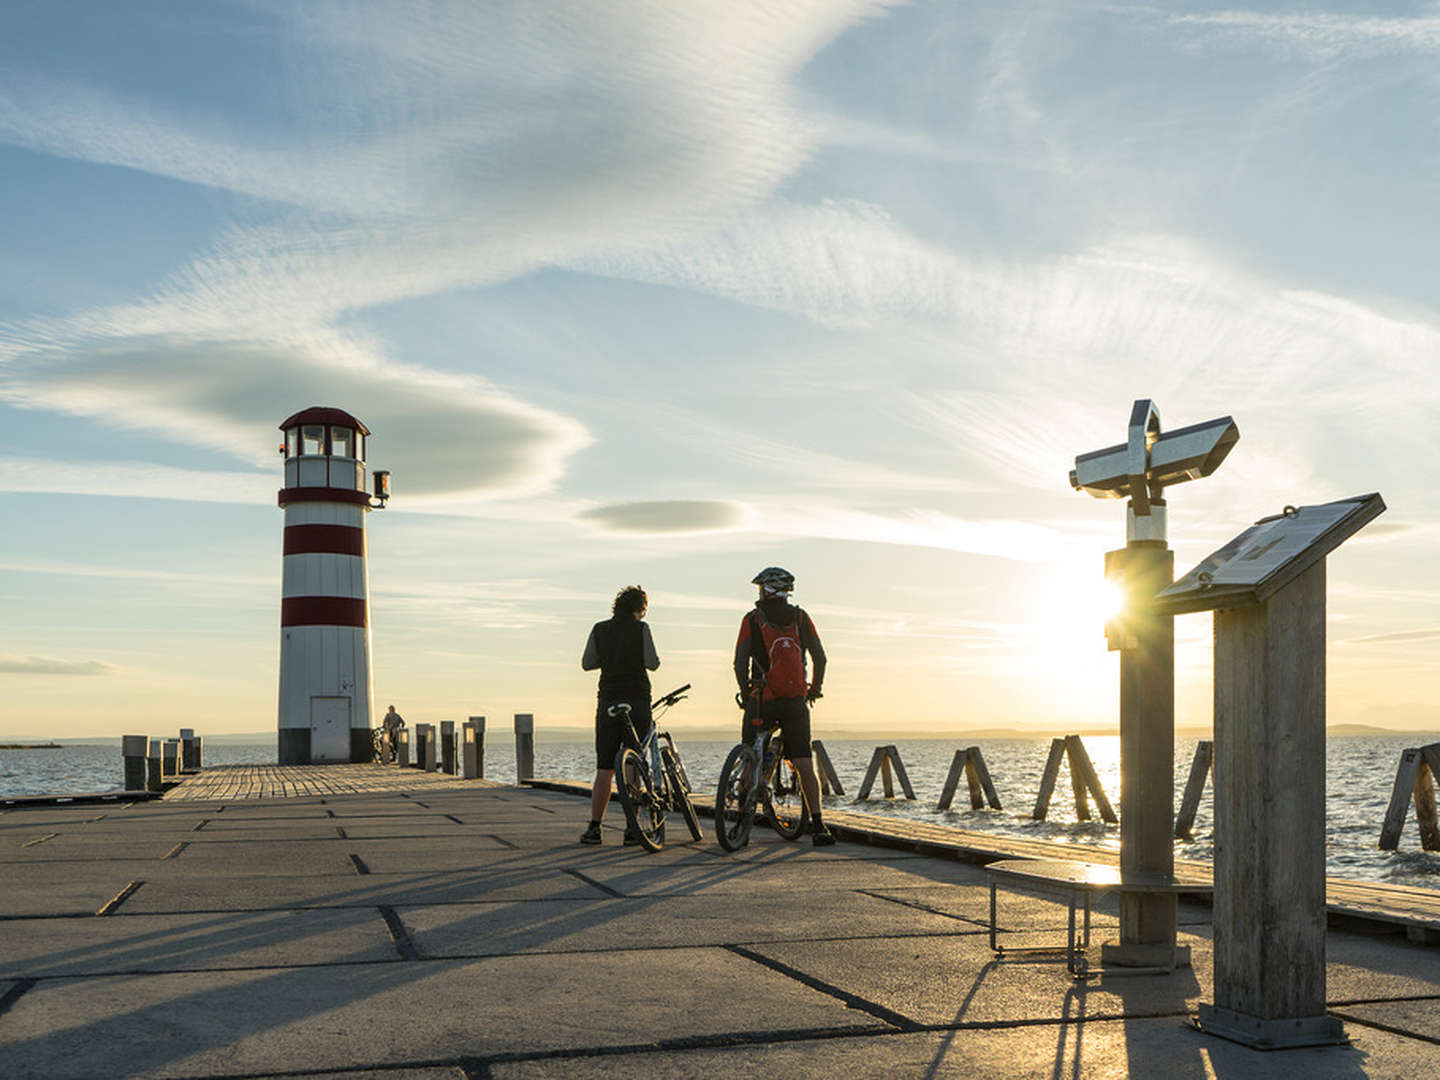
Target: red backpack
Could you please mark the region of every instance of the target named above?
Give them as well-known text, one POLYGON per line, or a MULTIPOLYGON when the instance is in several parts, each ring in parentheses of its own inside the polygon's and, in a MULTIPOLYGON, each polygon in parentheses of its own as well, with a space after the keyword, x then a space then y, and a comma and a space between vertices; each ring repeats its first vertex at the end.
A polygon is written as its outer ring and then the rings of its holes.
POLYGON ((763 657, 763 684, 766 697, 788 699, 803 697, 809 689, 805 679, 804 650, 800 628, 805 617, 802 610, 796 609, 796 618, 793 624, 781 628, 766 624, 770 639, 767 649, 759 612, 752 614, 752 655, 758 658, 763 657))

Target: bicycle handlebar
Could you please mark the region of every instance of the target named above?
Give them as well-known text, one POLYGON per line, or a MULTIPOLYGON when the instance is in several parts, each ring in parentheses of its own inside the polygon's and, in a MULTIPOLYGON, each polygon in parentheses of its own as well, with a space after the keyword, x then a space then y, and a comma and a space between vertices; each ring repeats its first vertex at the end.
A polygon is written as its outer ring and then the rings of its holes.
POLYGON ((687 683, 682 686, 675 689, 655 700, 652 704, 652 709, 660 707, 661 705, 670 706, 675 704, 685 696, 684 692, 690 689, 692 685, 687 683))

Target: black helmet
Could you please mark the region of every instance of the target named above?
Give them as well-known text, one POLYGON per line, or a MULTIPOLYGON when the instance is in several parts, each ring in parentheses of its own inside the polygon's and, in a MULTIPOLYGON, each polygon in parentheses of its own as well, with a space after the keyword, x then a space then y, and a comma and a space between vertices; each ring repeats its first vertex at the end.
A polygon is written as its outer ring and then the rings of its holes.
POLYGON ((794 575, 784 568, 772 566, 761 570, 752 580, 752 584, 759 586, 762 597, 787 596, 794 588, 794 575))

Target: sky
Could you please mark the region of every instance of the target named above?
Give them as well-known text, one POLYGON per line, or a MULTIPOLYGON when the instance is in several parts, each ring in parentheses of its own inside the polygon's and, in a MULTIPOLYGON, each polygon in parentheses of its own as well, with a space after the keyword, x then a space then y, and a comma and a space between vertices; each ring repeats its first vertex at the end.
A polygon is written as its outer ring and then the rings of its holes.
MULTIPOLYGON (((0 733, 41 737, 275 729, 282 531, 279 421, 310 404, 345 408, 372 429, 368 466, 392 470, 393 499, 367 518, 376 717, 392 701, 411 723, 532 712, 540 729, 589 723, 595 679, 578 668, 585 637, 621 585, 647 589, 662 689, 693 683, 671 728, 734 722, 730 655, 760 567, 787 566, 831 656, 815 731, 1021 728, 1057 733, 1116 720, 1118 663, 1102 638, 1103 552, 1124 545, 1124 505, 1070 489, 1074 456, 1123 441, 1132 400, 1153 398, 1168 429, 1230 414, 1242 438, 1214 476, 1170 490, 1170 539, 1179 575, 1254 520, 1282 508, 1381 491, 1389 511, 1328 558, 1329 720, 1440 731, 1440 485, 1440 213, 1440 3, 1263 4, 799 0, 345 3, 8 1, 0 18, 0 733)), ((1177 618, 1177 724, 1210 723, 1212 620, 1177 618)))

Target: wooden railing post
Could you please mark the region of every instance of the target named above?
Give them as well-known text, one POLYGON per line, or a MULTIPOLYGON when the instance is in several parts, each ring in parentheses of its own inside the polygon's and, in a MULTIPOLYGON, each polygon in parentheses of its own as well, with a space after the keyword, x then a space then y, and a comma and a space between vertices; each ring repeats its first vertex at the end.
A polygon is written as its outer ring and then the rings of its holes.
POLYGON ((514 714, 514 724, 516 747, 516 775, 517 783, 534 777, 534 721, 533 714, 514 714))

